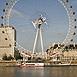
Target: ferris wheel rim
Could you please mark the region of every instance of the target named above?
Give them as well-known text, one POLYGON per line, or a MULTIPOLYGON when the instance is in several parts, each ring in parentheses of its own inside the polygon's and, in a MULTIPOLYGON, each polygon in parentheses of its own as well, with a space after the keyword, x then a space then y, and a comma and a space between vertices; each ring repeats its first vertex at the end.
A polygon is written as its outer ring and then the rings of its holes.
POLYGON ((70 8, 70 5, 68 4, 68 2, 66 2, 66 0, 58 0, 64 7, 67 12, 68 18, 69 19, 69 29, 65 39, 64 40, 62 44, 62 45, 65 44, 65 46, 64 47, 67 46, 71 40, 74 32, 75 23, 74 23, 74 16, 71 8, 70 8), (66 42, 66 44, 64 42, 66 42), (65 2, 65 5, 64 5, 65 2), (65 6, 65 5, 67 5, 65 6))
MULTIPOLYGON (((65 46, 69 43, 72 38, 72 37, 74 30, 75 23, 74 22, 74 16, 71 8, 70 7, 70 6, 67 1, 66 3, 66 0, 58 0, 63 6, 65 9, 68 15, 69 23, 69 29, 67 34, 66 37, 62 43, 62 46, 64 43, 65 46), (72 22, 71 23, 71 21, 72 21, 72 22)), ((10 14, 12 10, 15 5, 19 0, 11 0, 6 8, 6 10, 4 16, 4 20, 3 25, 5 26, 9 26, 9 20, 10 14)), ((19 46, 19 47, 24 49, 25 50, 30 51, 26 49, 21 46, 15 41, 19 46)))

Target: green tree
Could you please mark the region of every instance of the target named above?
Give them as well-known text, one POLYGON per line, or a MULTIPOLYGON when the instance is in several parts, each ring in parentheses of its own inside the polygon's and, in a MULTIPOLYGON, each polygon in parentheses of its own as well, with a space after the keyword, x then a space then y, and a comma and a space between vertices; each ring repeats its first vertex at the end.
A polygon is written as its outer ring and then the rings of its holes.
POLYGON ((7 60, 7 55, 5 53, 2 59, 4 60, 7 60))
POLYGON ((10 54, 7 58, 7 60, 13 60, 14 59, 10 54))
POLYGON ((16 60, 21 59, 22 59, 24 58, 20 55, 19 50, 18 51, 15 47, 14 57, 16 60))
POLYGON ((16 60, 21 59, 22 59, 24 58, 19 55, 21 54, 15 54, 14 56, 16 60))

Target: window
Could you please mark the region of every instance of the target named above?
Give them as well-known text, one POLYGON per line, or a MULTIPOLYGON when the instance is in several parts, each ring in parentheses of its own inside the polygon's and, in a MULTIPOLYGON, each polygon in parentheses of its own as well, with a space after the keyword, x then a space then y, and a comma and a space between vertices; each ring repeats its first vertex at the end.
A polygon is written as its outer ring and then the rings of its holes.
POLYGON ((3 30, 2 33, 5 33, 3 30))
POLYGON ((5 40, 8 40, 6 37, 5 40))
POLYGON ((11 44, 8 45, 11 47, 11 44))

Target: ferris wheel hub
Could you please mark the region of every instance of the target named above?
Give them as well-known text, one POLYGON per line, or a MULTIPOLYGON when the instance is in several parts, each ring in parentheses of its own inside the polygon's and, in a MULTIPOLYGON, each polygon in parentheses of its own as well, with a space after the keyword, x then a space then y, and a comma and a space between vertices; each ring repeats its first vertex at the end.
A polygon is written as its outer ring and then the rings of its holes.
POLYGON ((47 25, 46 18, 47 17, 43 17, 41 13, 40 16, 40 18, 34 22, 32 21, 33 26, 36 28, 37 25, 39 29, 41 25, 43 23, 45 23, 45 25, 47 25))

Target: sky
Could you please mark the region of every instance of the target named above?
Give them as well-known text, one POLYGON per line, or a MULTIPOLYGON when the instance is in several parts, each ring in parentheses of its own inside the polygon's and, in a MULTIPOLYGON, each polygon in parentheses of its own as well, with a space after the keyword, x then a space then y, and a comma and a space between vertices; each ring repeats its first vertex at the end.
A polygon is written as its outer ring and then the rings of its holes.
MULTIPOLYGON (((33 47, 36 34, 37 28, 35 29, 31 22, 31 21, 35 22, 38 18, 39 19, 40 16, 38 15, 42 14, 45 18, 46 16, 46 20, 48 24, 47 26, 43 23, 41 26, 42 30, 42 34, 44 47, 44 51, 46 51, 46 50, 50 45, 51 47, 53 42, 58 43, 58 42, 62 43, 66 36, 69 28, 69 22, 68 17, 66 11, 62 5, 57 1, 59 0, 19 0, 13 8, 13 9, 10 15, 10 25, 11 25, 16 29, 17 33, 17 42, 22 46, 27 49, 32 51, 33 47)), ((4 14, 2 10, 3 9, 7 8, 6 7, 6 3, 10 1, 11 0, 0 0, 0 16, 3 16, 4 14)), ((77 0, 69 0, 69 2, 68 3, 73 6, 72 11, 76 12, 76 14, 74 16, 76 19, 77 17, 77 0)), ((37 42, 36 51, 38 51, 36 52, 41 51, 40 35, 41 34, 39 34, 37 42)), ((73 36, 74 41, 77 43, 77 36, 73 36)), ((4 22, 2 21, 4 20, 0 19, 0 24, 4 22)), ((76 32, 77 32, 77 29, 73 30, 76 32)), ((74 24, 77 25, 77 22, 74 24)))

